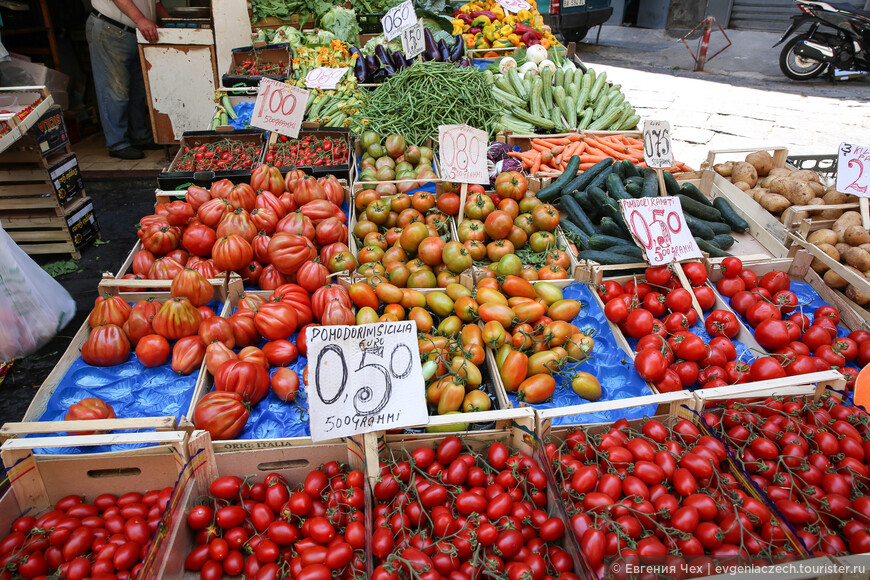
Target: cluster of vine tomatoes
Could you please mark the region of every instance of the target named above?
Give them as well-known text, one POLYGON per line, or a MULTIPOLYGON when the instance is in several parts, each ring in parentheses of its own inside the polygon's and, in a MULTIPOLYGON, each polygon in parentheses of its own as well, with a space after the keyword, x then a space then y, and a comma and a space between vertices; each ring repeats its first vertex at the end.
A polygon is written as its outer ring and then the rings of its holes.
POLYGON ((123 278, 171 280, 186 268, 195 269, 208 278, 216 278, 223 272, 237 272, 248 285, 271 291, 286 283, 298 282, 312 291, 325 284, 330 273, 355 270, 357 263, 348 246, 347 216, 340 206, 345 200, 344 188, 334 176, 315 178, 293 169, 284 177, 276 167, 261 164, 253 171, 250 183, 234 184, 228 180, 217 181, 208 189, 190 186, 184 199, 156 205, 154 214, 142 218, 137 226, 142 248, 134 254, 130 272, 123 278))
POLYGON ((300 580, 361 579, 365 577, 365 550, 366 546, 364 476, 360 471, 349 471, 334 460, 306 475, 303 483, 294 486, 277 473, 269 473, 261 483, 233 476, 222 476, 211 482, 207 499, 187 512, 187 525, 195 534, 195 546, 186 557, 185 569, 199 572, 202 580, 219 580, 225 576, 238 576, 259 580, 278 580, 286 577, 300 580))
POLYGON ((349 159, 349 147, 348 140, 334 137, 326 137, 322 139, 314 135, 306 136, 295 140, 281 134, 275 144, 269 146, 265 158, 265 163, 279 167, 289 166, 304 167, 346 165, 349 159))
POLYGON ((688 420, 647 418, 634 424, 622 419, 601 433, 583 428, 567 433, 559 443, 548 443, 546 450, 555 478, 557 489, 571 516, 571 527, 587 560, 599 578, 682 578, 712 575, 729 566, 763 565, 795 558, 797 552, 784 525, 762 500, 746 491, 728 461, 726 447, 719 439, 702 434, 698 426, 688 420))
POLYGON ((467 447, 456 436, 447 436, 435 448, 423 445, 410 451, 393 449, 393 460, 381 464, 379 477, 372 490, 376 501, 371 549, 375 559, 372 580, 429 579, 469 580, 494 575, 514 579, 553 577, 568 580, 578 578, 571 555, 561 546, 566 527, 563 520, 548 510, 547 477, 535 460, 525 453, 513 451, 498 441, 478 449, 467 447))
POLYGON ((730 306, 754 331, 754 336, 759 345, 773 355, 758 360, 764 360, 774 378, 837 369, 846 377, 848 389, 853 386, 859 370, 848 365, 856 364, 863 368, 870 360, 870 333, 862 330, 853 332, 844 338, 839 336, 840 311, 834 307, 826 305, 815 309, 812 320, 805 314, 797 296, 791 289, 791 280, 785 272, 776 270, 765 273, 760 278, 753 272, 744 269, 738 258, 727 258, 722 262, 723 276, 717 283, 718 292, 730 299, 730 306))
POLYGON ((81 496, 71 495, 58 500, 52 510, 38 517, 26 514, 14 521, 10 533, 0 540, 0 579, 7 580, 14 578, 34 579, 59 576, 71 580, 124 580, 136 577, 151 546, 152 537, 157 530, 173 491, 172 487, 145 493, 129 492, 122 495, 103 494, 86 503, 81 496))
POLYGON ((870 416, 862 409, 844 404, 828 393, 815 401, 811 398, 772 398, 727 402, 705 414, 703 418, 720 437, 733 449, 745 470, 795 528, 798 536, 809 550, 819 554, 858 554, 870 552, 870 427, 870 416))
POLYGON ((236 139, 224 138, 216 142, 202 143, 196 142, 192 146, 188 145, 183 148, 170 167, 170 172, 191 171, 203 171, 212 170, 221 171, 242 170, 251 168, 260 159, 262 150, 259 144, 236 139))

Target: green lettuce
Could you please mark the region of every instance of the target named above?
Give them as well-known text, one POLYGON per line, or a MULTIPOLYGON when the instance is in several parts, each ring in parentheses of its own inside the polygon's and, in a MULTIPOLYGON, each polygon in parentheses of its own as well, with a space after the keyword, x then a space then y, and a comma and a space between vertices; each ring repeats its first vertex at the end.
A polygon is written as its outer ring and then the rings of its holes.
POLYGON ((353 45, 357 43, 357 36, 360 32, 360 28, 357 20, 356 13, 353 9, 348 9, 341 6, 335 6, 321 17, 320 22, 320 27, 330 31, 334 34, 336 38, 353 45))

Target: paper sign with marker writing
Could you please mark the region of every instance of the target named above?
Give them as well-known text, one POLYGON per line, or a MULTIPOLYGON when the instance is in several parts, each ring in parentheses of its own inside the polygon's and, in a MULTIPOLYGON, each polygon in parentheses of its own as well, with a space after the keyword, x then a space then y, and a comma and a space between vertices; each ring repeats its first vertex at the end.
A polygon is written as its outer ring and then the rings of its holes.
POLYGON ((842 193, 855 195, 859 197, 870 198, 870 147, 846 143, 842 143, 839 148, 836 184, 836 190, 842 193))
POLYGON ((406 0, 388 11, 381 20, 382 25, 385 37, 388 41, 393 39, 400 35, 403 31, 413 26, 417 23, 417 17, 411 0, 406 0))
POLYGON ((294 138, 298 137, 305 111, 309 92, 300 88, 280 82, 264 78, 260 82, 250 125, 294 138))
POLYGON ((643 132, 644 152, 644 158, 648 167, 656 169, 669 168, 674 166, 674 159, 671 147, 670 128, 669 122, 663 121, 648 120, 644 122, 643 132))
POLYGON ((462 124, 457 125, 439 125, 439 158, 441 165, 441 176, 446 180, 459 183, 478 184, 489 184, 487 165, 488 134, 484 131, 462 124))
POLYGON ((422 53, 425 48, 424 33, 424 29, 421 19, 413 26, 403 31, 401 35, 402 48, 406 58, 411 59, 422 53))
POLYGON ((685 221, 684 214, 677 198, 671 197, 644 198, 619 200, 623 217, 636 242, 644 251, 650 265, 660 265, 703 256, 685 221))
POLYGON ((428 424, 429 419, 426 406, 423 374, 417 344, 417 325, 412 321, 388 322, 351 326, 313 326, 306 329, 309 366, 307 392, 309 408, 311 439, 316 442, 368 432, 428 424))
POLYGON ((335 89, 337 85, 350 68, 337 68, 319 67, 310 71, 305 78, 305 83, 308 88, 317 88, 327 90, 335 89))
POLYGON ((531 10, 531 5, 524 0, 499 0, 498 4, 499 4, 507 11, 512 13, 516 13, 522 10, 531 10))

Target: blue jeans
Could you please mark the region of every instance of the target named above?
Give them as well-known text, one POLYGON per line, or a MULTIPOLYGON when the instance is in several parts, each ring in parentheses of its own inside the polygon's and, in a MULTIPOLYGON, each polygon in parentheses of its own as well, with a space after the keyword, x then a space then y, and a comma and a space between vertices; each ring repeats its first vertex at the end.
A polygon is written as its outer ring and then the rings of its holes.
POLYGON ((124 149, 134 143, 143 143, 151 140, 152 136, 146 92, 135 33, 125 31, 90 14, 86 24, 86 37, 88 42, 100 117, 108 150, 124 149))

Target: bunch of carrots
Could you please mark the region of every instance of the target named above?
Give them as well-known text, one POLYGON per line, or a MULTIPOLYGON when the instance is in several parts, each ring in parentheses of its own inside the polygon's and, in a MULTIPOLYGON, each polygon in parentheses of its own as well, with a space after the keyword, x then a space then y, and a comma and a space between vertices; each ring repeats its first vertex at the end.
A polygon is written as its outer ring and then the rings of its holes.
MULTIPOLYGON (((544 137, 531 139, 531 150, 523 152, 509 152, 509 156, 518 158, 532 177, 539 173, 552 174, 561 174, 572 155, 580 155, 579 171, 584 171, 608 157, 617 160, 629 160, 637 166, 645 167, 642 139, 624 135, 609 135, 571 134, 563 137, 544 137)), ((676 162, 676 166, 665 170, 673 173, 692 171, 692 169, 680 162, 676 162)))

